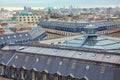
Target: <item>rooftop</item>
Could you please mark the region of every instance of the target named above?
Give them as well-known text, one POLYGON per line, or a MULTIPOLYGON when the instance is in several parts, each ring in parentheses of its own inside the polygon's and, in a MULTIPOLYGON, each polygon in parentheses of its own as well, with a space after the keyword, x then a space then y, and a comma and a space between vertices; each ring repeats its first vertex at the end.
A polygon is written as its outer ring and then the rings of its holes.
POLYGON ((97 30, 96 29, 97 27, 93 25, 87 25, 84 30, 83 36, 81 38, 80 36, 67 40, 62 41, 64 40, 61 41, 59 40, 60 41, 55 41, 47 42, 44 44, 49 44, 56 45, 65 46, 80 47, 88 48, 103 49, 107 50, 110 49, 118 49, 119 51, 120 47, 120 40, 114 40, 104 36, 96 34, 97 30))
POLYGON ((50 56, 62 57, 66 58, 70 58, 83 60, 87 61, 85 60, 96 62, 100 62, 114 64, 120 64, 119 59, 120 52, 119 51, 117 52, 118 51, 115 52, 111 50, 112 51, 109 51, 98 49, 82 48, 76 47, 71 47, 63 46, 65 47, 61 46, 63 47, 59 46, 54 46, 54 45, 52 46, 43 44, 43 45, 36 46, 30 45, 16 45, 6 46, 3 48, 1 49, 4 50, 16 50, 17 53, 20 53, 18 52, 23 53, 36 54, 50 56))

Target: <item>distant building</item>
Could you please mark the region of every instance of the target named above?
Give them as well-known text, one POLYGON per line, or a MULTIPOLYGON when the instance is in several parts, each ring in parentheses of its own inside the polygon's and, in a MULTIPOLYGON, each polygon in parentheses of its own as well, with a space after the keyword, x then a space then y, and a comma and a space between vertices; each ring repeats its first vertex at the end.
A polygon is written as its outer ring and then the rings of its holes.
POLYGON ((5 11, 1 12, 0 13, 0 19, 5 21, 6 20, 11 20, 11 19, 13 16, 13 12, 5 11))
POLYGON ((39 20, 40 16, 39 16, 35 14, 24 13, 20 13, 16 18, 17 18, 17 21, 22 22, 33 24, 36 24, 39 20))
POLYGON ((28 7, 24 6, 24 10, 27 10, 27 8, 28 7))
POLYGON ((38 25, 42 26, 44 28, 53 29, 54 30, 58 30, 72 32, 79 32, 83 31, 85 26, 88 25, 92 24, 93 25, 97 26, 97 30, 100 31, 114 28, 118 28, 120 25, 120 23, 116 21, 97 21, 93 22, 81 21, 66 21, 60 20, 62 21, 54 20, 46 20, 42 21, 43 20, 39 21, 38 25))
POLYGON ((12 32, 11 34, 11 32, 7 32, 3 34, 0 35, 0 47, 2 47, 4 45, 9 44, 7 45, 12 44, 23 43, 31 41, 37 41, 42 40, 45 36, 45 31, 39 26, 40 27, 36 27, 31 30, 27 31, 23 31, 22 33, 22 31, 17 33, 12 32))

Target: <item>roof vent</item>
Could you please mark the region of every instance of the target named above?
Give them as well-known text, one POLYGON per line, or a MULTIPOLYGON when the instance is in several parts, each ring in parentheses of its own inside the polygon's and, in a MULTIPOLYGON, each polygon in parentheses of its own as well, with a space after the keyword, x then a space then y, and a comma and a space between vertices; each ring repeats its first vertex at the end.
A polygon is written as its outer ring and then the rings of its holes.
POLYGON ((95 57, 96 55, 97 54, 93 54, 92 57, 95 57))
POLYGON ((23 50, 24 48, 25 47, 20 47, 19 50, 23 50))
POLYGON ((81 51, 79 54, 80 55, 82 55, 81 51))
POLYGON ((107 58, 110 58, 112 56, 108 55, 107 58))

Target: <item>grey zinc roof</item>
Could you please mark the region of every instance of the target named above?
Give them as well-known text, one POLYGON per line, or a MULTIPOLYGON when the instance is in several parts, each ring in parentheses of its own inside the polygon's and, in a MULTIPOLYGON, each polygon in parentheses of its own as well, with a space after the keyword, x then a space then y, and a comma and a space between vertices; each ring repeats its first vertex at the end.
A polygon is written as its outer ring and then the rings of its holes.
MULTIPOLYGON (((83 27, 89 24, 96 25, 97 27, 108 26, 115 25, 119 25, 120 24, 113 21, 103 21, 89 22, 79 22, 81 21, 75 22, 69 22, 65 21, 67 22, 63 21, 64 22, 56 21, 40 21, 38 25, 44 26, 42 25, 47 26, 54 26, 65 27, 69 27, 73 28, 74 26, 74 28, 83 27)), ((118 27, 119 26, 117 26, 117 27, 118 27)))
POLYGON ((4 65, 8 63, 8 62, 14 54, 14 52, 12 51, 0 51, 0 63, 4 65))
POLYGON ((81 78, 86 76, 88 79, 97 80, 119 80, 120 69, 116 67, 116 68, 114 67, 105 65, 105 66, 98 64, 87 63, 77 59, 72 59, 60 57, 55 57, 38 54, 25 53, 15 52, 15 54, 11 60, 8 64, 10 66, 12 66, 16 68, 23 68, 29 70, 35 69, 36 70, 41 72, 45 71, 51 74, 55 74, 56 73, 63 76, 67 76, 69 75, 75 78, 81 78))
POLYGON ((40 26, 38 27, 37 27, 30 31, 22 32, 17 33, 5 34, 0 35, 0 44, 9 43, 7 44, 15 43, 21 41, 23 42, 36 39, 38 37, 41 35, 45 34, 45 32, 40 26))
POLYGON ((65 57, 79 59, 88 60, 92 61, 96 61, 110 63, 120 64, 120 57, 118 55, 110 54, 103 54, 97 53, 97 54, 93 52, 86 52, 82 51, 68 50, 57 49, 53 48, 55 49, 50 48, 36 47, 29 47, 31 46, 27 47, 25 45, 25 49, 21 50, 18 50, 18 52, 35 53, 34 54, 50 55, 53 56, 65 57))

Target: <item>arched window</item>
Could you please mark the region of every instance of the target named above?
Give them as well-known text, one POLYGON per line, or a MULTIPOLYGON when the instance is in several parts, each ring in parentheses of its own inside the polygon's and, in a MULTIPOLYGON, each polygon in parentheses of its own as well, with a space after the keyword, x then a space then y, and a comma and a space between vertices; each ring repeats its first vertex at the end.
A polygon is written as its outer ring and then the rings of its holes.
POLYGON ((59 74, 55 73, 54 76, 54 80, 62 80, 62 78, 59 74))
POLYGON ((78 79, 81 80, 88 80, 85 78, 80 78, 82 79, 78 79))
POLYGON ((14 78, 15 78, 15 70, 12 66, 11 68, 11 77, 14 78))
POLYGON ((67 80, 73 80, 73 77, 69 75, 67 78, 67 80))
POLYGON ((42 73, 42 80, 47 80, 47 74, 44 70, 42 73))
POLYGON ((32 80, 35 80, 35 71, 32 71, 32 80))
POLYGON ((21 69, 21 79, 24 80, 24 75, 25 73, 23 69, 21 69))

